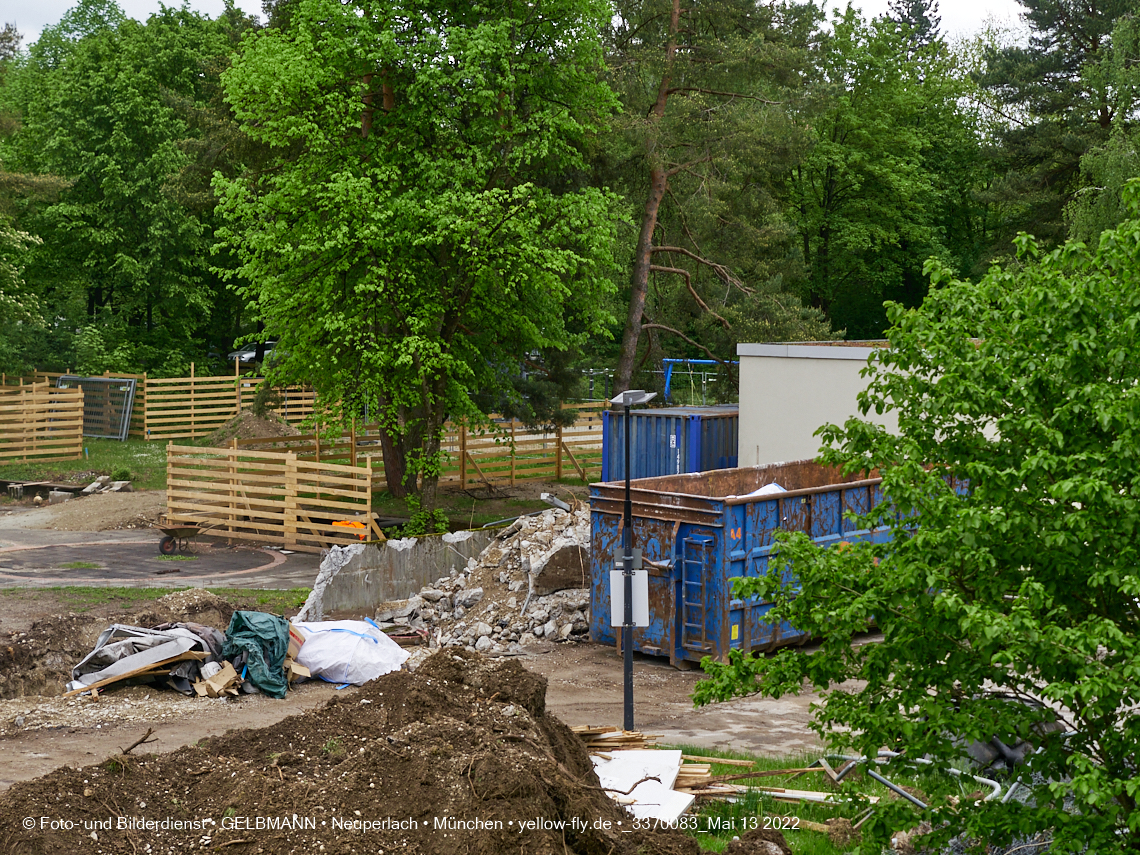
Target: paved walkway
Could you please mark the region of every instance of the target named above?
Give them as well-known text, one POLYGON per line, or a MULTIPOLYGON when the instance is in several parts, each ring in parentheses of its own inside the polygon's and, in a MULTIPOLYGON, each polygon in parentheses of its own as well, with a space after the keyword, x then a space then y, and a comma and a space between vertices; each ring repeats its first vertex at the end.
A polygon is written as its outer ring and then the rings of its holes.
POLYGON ((278 550, 251 546, 228 546, 224 541, 198 537, 187 552, 177 554, 191 560, 170 560, 160 555, 157 545, 162 534, 157 530, 114 531, 93 533, 0 528, 0 588, 22 587, 87 586, 162 587, 206 586, 281 589, 311 586, 318 570, 319 555, 308 553, 284 553, 278 550))

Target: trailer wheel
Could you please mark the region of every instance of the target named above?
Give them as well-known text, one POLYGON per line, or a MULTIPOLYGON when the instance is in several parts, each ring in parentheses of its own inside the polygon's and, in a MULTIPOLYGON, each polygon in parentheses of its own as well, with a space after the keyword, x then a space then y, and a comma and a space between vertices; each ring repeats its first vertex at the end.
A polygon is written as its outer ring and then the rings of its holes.
POLYGON ((172 555, 176 550, 176 541, 174 537, 170 536, 166 536, 160 541, 159 548, 161 554, 166 555, 172 555))

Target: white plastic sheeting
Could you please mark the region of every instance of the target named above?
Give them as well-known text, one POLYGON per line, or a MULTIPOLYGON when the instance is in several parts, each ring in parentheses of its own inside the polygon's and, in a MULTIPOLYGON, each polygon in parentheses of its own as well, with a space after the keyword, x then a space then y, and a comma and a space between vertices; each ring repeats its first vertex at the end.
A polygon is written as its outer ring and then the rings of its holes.
POLYGON ((681 750, 614 750, 607 759, 593 754, 591 758, 601 785, 611 797, 623 804, 638 819, 658 819, 664 821, 675 821, 688 809, 695 799, 693 795, 673 790, 682 760, 681 750), (643 780, 651 777, 658 780, 643 780))

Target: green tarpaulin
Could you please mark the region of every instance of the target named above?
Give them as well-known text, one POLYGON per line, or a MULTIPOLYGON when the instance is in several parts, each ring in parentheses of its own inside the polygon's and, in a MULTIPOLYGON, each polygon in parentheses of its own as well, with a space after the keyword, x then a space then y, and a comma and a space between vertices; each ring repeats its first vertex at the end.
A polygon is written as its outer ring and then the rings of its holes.
POLYGON ((231 660, 243 652, 247 654, 247 669, 246 677, 259 691, 276 698, 283 698, 288 687, 283 667, 288 647, 289 622, 280 617, 260 612, 244 611, 234 611, 228 628, 223 651, 224 658, 231 660))

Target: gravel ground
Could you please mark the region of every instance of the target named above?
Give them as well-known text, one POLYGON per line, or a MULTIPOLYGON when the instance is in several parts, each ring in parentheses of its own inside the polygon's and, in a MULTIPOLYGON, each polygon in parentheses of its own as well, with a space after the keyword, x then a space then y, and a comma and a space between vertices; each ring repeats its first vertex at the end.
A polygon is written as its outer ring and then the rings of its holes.
POLYGON ((27 508, 23 506, 0 515, 0 530, 37 529, 90 532, 150 527, 166 509, 166 496, 164 491, 142 491, 130 493, 109 493, 78 497, 56 505, 27 508))

